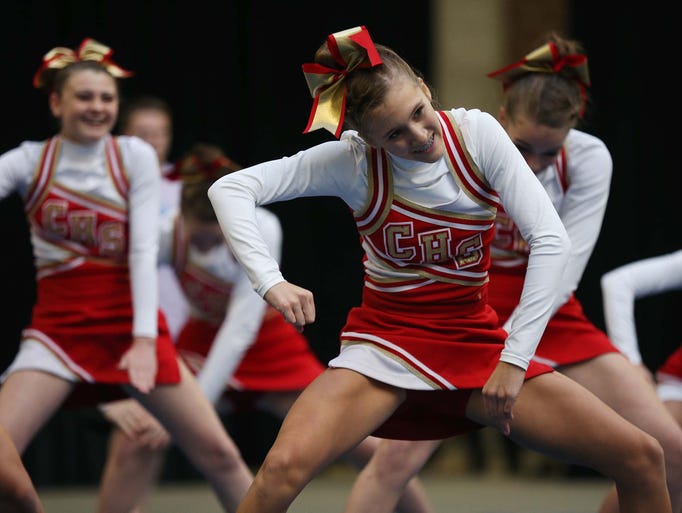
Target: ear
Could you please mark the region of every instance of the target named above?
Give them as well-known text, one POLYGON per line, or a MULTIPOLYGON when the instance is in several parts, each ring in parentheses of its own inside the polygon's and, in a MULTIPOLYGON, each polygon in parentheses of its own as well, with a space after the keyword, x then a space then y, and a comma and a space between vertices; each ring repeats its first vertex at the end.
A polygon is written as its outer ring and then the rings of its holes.
POLYGON ((51 92, 49 96, 49 106, 52 113, 55 118, 59 118, 61 115, 61 103, 59 95, 55 92, 51 92))
POLYGON ((421 77, 418 77, 418 81, 420 89, 422 90, 427 97, 430 102, 432 99, 432 94, 430 89, 428 86, 421 77))

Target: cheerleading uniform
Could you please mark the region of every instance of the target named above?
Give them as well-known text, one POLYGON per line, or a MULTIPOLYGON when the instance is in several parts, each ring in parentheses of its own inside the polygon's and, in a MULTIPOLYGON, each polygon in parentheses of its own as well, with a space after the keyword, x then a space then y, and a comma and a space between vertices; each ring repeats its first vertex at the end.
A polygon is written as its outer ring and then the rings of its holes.
MULTIPOLYGON (((535 359, 554 367, 581 362, 609 352, 617 351, 604 332, 596 327, 585 315, 581 305, 573 294, 579 283, 598 237, 608 198, 612 166, 610 154, 600 139, 575 129, 569 131, 564 146, 553 164, 542 170, 536 175, 547 192, 565 227, 571 241, 571 251, 568 265, 558 291, 554 314, 548 323, 535 355, 535 359)), ((519 303, 528 263, 529 247, 515 224, 502 209, 497 213, 495 237, 492 244, 492 264, 490 274, 489 300, 507 329, 514 321, 514 310, 519 303)))
POLYGON ((208 192, 229 243, 261 297, 284 277, 257 230, 254 206, 306 196, 339 196, 353 211, 364 249, 365 276, 362 305, 352 309, 342 331, 340 352, 328 365, 352 369, 371 378, 407 390, 406 400, 375 434, 386 437, 421 439, 445 438, 478 427, 465 418, 464 409, 471 390, 482 388, 499 360, 525 368, 527 378, 552 370, 531 360, 548 318, 571 245, 549 198, 498 122, 491 116, 478 110, 455 109, 438 113, 446 151, 435 164, 405 159, 372 148, 353 131, 344 131, 340 140, 323 143, 289 157, 263 163, 220 178, 208 192), (496 211, 502 204, 517 223, 530 246, 529 267, 517 322, 508 334, 499 325, 497 316, 487 303, 489 253, 496 211))
POLYGON ((22 369, 35 369, 51 373, 73 382, 115 384, 130 383, 128 371, 118 367, 121 357, 130 348, 133 336, 155 337, 158 363, 157 384, 178 383, 180 378, 175 352, 162 315, 158 313, 156 271, 159 200, 158 195, 159 172, 156 157, 150 145, 137 138, 109 136, 89 145, 75 144, 56 136, 44 142, 26 142, 0 156, 0 198, 17 190, 22 198, 30 226, 33 250, 37 271, 37 296, 30 325, 24 330, 18 354, 3 376, 22 369))
MULTIPOLYGON (((213 247, 207 251, 200 251, 188 241, 181 216, 175 215, 163 224, 160 248, 160 253, 175 270, 189 305, 189 317, 181 331, 176 344, 179 354, 196 374, 201 387, 211 402, 216 403, 224 390, 259 392, 302 390, 325 369, 310 348, 306 338, 285 321, 282 315, 267 304, 253 289, 246 275, 225 244, 213 247)), ((257 211, 258 225, 271 253, 280 259, 282 231, 278 218, 272 213, 262 208, 257 211)))

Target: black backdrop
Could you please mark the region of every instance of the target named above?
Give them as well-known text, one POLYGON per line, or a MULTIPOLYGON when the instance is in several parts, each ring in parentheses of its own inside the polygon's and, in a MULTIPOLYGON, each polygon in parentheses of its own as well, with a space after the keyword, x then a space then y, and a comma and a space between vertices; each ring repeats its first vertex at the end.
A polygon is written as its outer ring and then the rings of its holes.
MULTIPOLYGON (((31 88, 31 79, 44 52, 55 46, 75 47, 88 35, 114 48, 114 60, 137 73, 122 83, 123 98, 139 93, 154 93, 167 99, 175 110, 174 156, 196 140, 219 143, 231 157, 245 165, 289 154, 330 137, 324 132, 302 135, 311 103, 300 68, 328 33, 365 23, 375 40, 394 47, 429 78, 431 47, 429 27, 430 2, 350 1, 328 4, 306 0, 294 2, 233 0, 220 2, 138 1, 52 1, 11 0, 3 2, 0 19, 0 41, 5 54, 3 80, 5 129, 0 132, 0 152, 27 140, 50 136, 56 128, 49 116, 45 94, 31 88)), ((589 131, 605 139, 615 159, 612 191, 602 234, 578 292, 587 313, 598 325, 603 326, 598 279, 604 271, 626 262, 682 247, 679 219, 680 166, 674 158, 678 132, 667 120, 679 120, 677 83, 668 76, 674 67, 675 18, 651 3, 641 12, 630 8, 596 11, 593 2, 573 1, 571 34, 584 41, 589 54, 595 103, 589 131)), ((336 353, 338 333, 349 307, 358 301, 361 275, 357 238, 348 212, 336 199, 317 198, 272 205, 285 229, 283 268, 288 279, 315 292, 319 319, 305 331, 315 351, 324 362, 336 353)), ((37 437, 24 458, 30 471, 39 485, 97 482, 102 459, 106 427, 93 412, 60 412, 37 437)), ((5 334, 0 352, 3 369, 16 352, 20 329, 28 322, 35 289, 26 226, 17 197, 0 201, 0 237, 4 241, 0 261, 4 306, 0 311, 0 323, 5 334)), ((638 303, 639 330, 646 363, 654 368, 676 344, 680 294, 672 293, 638 303)), ((277 422, 255 414, 225 419, 249 462, 257 463, 274 436, 277 422)), ((178 453, 172 451, 166 477, 179 478, 195 475, 178 453)))
MULTIPOLYGON (((328 33, 365 24, 376 41, 390 45, 429 77, 429 3, 399 12, 400 1, 351 1, 326 5, 308 0, 295 2, 234 0, 218 2, 199 0, 188 2, 151 0, 106 2, 97 0, 40 2, 13 0, 3 2, 0 37, 1 46, 11 55, 3 75, 6 98, 4 113, 8 128, 0 133, 0 151, 5 151, 28 139, 40 139, 50 136, 57 128, 50 116, 45 93, 33 89, 30 82, 43 54, 55 45, 76 48, 84 37, 92 37, 114 49, 113 60, 136 74, 121 82, 123 100, 139 93, 153 93, 168 100, 174 111, 174 157, 198 140, 220 144, 233 159, 246 165, 290 154, 332 137, 323 131, 302 135, 312 103, 300 66, 310 59, 328 33)), ((315 292, 318 320, 305 331, 316 354, 325 362, 338 350, 338 334, 348 309, 359 300, 361 270, 358 238, 347 208, 335 198, 310 198, 269 206, 282 220, 285 236, 282 267, 288 279, 315 292)), ((26 464, 38 485, 98 481, 107 427, 94 411, 61 411, 37 437, 25 455, 26 464)), ((0 273, 7 307, 0 311, 0 324, 6 332, 1 351, 3 369, 16 352, 20 330, 28 322, 35 289, 27 229, 17 196, 0 202, 0 236, 5 242, 0 259, 0 273)), ((258 463, 275 434, 278 423, 264 414, 247 414, 225 418, 229 429, 250 463, 258 463)), ((170 451, 166 478, 173 479, 196 475, 177 451, 170 451)))

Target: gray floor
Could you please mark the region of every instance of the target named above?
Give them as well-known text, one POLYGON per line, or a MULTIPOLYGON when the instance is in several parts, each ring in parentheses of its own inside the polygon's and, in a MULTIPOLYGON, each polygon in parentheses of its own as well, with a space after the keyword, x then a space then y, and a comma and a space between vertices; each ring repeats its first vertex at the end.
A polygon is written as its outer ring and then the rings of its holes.
MULTIPOLYGON (((567 480, 551 479, 496 477, 462 477, 427 475, 422 480, 437 513, 595 513, 608 488, 608 483, 593 479, 582 480, 576 479, 567 480)), ((210 490, 203 484, 164 485, 155 490, 146 513, 222 513, 210 490)), ((345 498, 352 482, 353 473, 332 472, 321 476, 307 487, 290 509, 290 513, 339 513, 343 511, 345 498)), ((95 489, 60 489, 40 492, 48 513, 95 513, 95 489)))
MULTIPOLYGON (((445 441, 419 475, 436 513, 597 513, 600 504, 610 487, 609 481, 593 474, 575 476, 569 467, 533 452, 522 450, 518 453, 517 468, 512 471, 505 453, 501 435, 492 429, 481 430, 478 457, 473 456, 472 445, 465 437, 445 441)), ((357 474, 354 468, 344 463, 337 463, 325 471, 307 487, 290 508, 289 513, 341 513, 354 478, 357 474)), ((204 482, 178 483, 163 482, 155 490, 144 513, 222 513, 210 489, 204 482)), ((75 488, 56 487, 39 489, 47 513, 96 513, 96 487, 75 488)))

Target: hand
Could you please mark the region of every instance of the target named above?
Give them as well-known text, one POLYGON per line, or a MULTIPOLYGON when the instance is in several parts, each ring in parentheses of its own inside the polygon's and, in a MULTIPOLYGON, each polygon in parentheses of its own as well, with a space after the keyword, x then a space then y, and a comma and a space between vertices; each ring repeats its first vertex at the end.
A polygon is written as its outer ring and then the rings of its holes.
POLYGON ((513 406, 524 382, 525 376, 525 370, 517 366, 503 362, 499 362, 484 386, 482 390, 485 411, 493 420, 493 421, 504 435, 509 435, 511 431, 510 423, 513 418, 513 406))
POLYGON ((264 296, 264 298, 270 305, 281 313, 288 322, 295 326, 298 332, 302 332, 304 325, 314 322, 315 318, 315 306, 312 292, 285 281, 275 285, 268 290, 264 296))
POLYGON ((138 442, 141 446, 145 446, 154 449, 158 449, 166 447, 170 442, 170 435, 156 419, 134 399, 124 399, 103 404, 98 407, 107 419, 119 428, 130 438, 138 442))
POLYGON ((149 337, 135 336, 131 346, 122 357, 119 363, 119 369, 127 369, 130 379, 132 385, 140 391, 144 393, 148 393, 153 389, 157 372, 156 339, 149 337))

